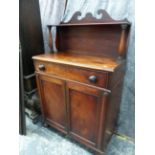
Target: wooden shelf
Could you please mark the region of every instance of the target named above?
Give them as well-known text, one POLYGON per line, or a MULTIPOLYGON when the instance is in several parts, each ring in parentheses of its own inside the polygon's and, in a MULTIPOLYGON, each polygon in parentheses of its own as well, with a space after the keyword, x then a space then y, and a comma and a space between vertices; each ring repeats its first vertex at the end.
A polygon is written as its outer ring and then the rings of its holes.
POLYGON ((86 68, 94 69, 98 70, 105 71, 113 72, 115 69, 119 64, 115 59, 106 57, 91 56, 85 55, 74 54, 66 52, 60 52, 51 54, 46 54, 35 56, 32 58, 38 60, 52 62, 61 64, 65 64, 68 65, 81 67, 86 68))

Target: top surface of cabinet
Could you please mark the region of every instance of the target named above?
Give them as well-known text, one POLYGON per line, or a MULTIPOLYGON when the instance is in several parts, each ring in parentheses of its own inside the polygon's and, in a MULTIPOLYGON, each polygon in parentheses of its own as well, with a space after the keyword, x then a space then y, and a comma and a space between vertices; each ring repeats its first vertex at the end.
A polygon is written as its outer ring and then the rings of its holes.
POLYGON ((119 64, 115 59, 106 57, 102 57, 83 55, 75 54, 64 52, 58 52, 60 53, 48 54, 41 54, 43 55, 34 56, 33 59, 42 61, 51 62, 62 64, 66 64, 68 65, 82 67, 91 69, 95 69, 97 70, 113 72, 118 65, 119 67, 119 64))

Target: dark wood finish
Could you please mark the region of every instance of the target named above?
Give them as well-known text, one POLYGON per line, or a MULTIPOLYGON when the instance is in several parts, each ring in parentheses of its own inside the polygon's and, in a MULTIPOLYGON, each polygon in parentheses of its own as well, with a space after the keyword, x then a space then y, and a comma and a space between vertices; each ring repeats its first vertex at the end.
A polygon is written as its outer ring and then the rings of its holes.
POLYGON ((50 54, 46 54, 35 56, 32 58, 36 60, 42 61, 43 64, 47 62, 51 62, 59 64, 66 64, 72 66, 80 67, 81 68, 94 69, 98 71, 106 71, 113 72, 119 65, 119 63, 115 59, 107 57, 101 57, 85 55, 75 54, 68 53, 67 51, 63 51, 65 52, 61 52, 50 54))
POLYGON ((39 83, 42 96, 43 101, 42 102, 42 108, 44 115, 45 121, 46 121, 52 126, 65 133, 67 133, 66 122, 66 112, 65 97, 64 88, 65 90, 65 85, 64 81, 61 80, 56 78, 48 77, 39 75, 39 83))
POLYGON ((82 139, 85 143, 89 143, 89 144, 94 146, 96 145, 97 137, 97 115, 99 111, 99 105, 100 107, 99 98, 99 90, 91 88, 74 83, 68 82, 67 85, 69 102, 70 122, 70 134, 78 139, 82 139))
POLYGON ((117 52, 120 38, 121 34, 121 26, 119 25, 106 25, 102 26, 102 25, 88 25, 84 26, 75 26, 57 27, 58 49, 60 51, 67 51, 71 53, 87 55, 100 56, 109 56, 112 58, 116 58, 118 57, 118 53, 117 52))
POLYGON ((125 55, 126 47, 127 43, 126 39, 127 39, 126 35, 128 35, 126 33, 128 25, 126 24, 122 24, 121 26, 122 30, 121 34, 120 41, 118 49, 119 57, 117 58, 122 59, 123 59, 125 55))
POLYGON ((44 74, 49 75, 61 76, 63 78, 77 81, 96 86, 98 86, 102 87, 107 88, 108 80, 108 73, 106 72, 99 72, 95 70, 93 70, 81 68, 75 67, 77 68, 67 65, 61 65, 54 63, 45 62, 39 61, 35 61, 35 67, 37 72, 40 72, 44 74), (43 71, 39 69, 40 65, 44 65, 45 66, 45 70, 43 71), (95 76, 96 77, 96 81, 91 81, 90 78, 91 76, 95 76))
MULTIPOLYGON (((76 13, 68 23, 62 23, 57 26, 57 43, 58 53, 54 53, 34 56, 34 64, 38 81, 38 87, 40 91, 40 95, 42 102, 42 107, 45 119, 49 118, 50 121, 57 116, 55 110, 59 113, 61 117, 64 116, 64 124, 60 120, 59 124, 63 126, 63 132, 64 132, 76 140, 90 148, 96 152, 96 154, 101 154, 103 155, 107 145, 111 137, 114 132, 120 105, 124 74, 125 72, 125 59, 129 29, 130 25, 127 20, 115 21, 104 11, 100 11, 103 15, 102 19, 98 20, 88 13, 85 18, 80 21, 77 20, 77 15, 80 13, 76 13), (47 108, 49 112, 49 117, 45 111, 43 110, 47 108), (61 104, 57 101, 61 99, 61 104), (61 106, 62 102, 64 106, 61 106)), ((46 122, 55 128, 58 128, 49 122, 46 122)), ((49 28, 50 28, 56 25, 50 25, 49 28)), ((58 123, 58 120, 54 121, 58 123)))
POLYGON ((107 109, 106 123, 105 128, 105 134, 103 140, 103 146, 105 150, 109 141, 112 135, 115 131, 115 129, 119 112, 120 108, 122 92, 125 72, 125 62, 124 60, 117 68, 114 73, 110 73, 109 76, 109 82, 108 87, 111 92, 109 95, 109 103, 107 109))
MULTIPOLYGON (((62 23, 59 25, 48 25, 48 27, 57 26, 57 45, 58 51, 67 51, 73 53, 86 55, 101 56, 107 56, 114 59, 118 58, 119 59, 126 56, 125 53, 126 48, 127 38, 129 32, 130 24, 126 19, 118 21, 113 20, 107 13, 105 10, 99 10, 98 13, 102 15, 102 18, 98 20, 98 19, 94 18, 89 12, 84 19, 80 20, 76 19, 80 14, 80 12, 76 12, 68 23, 62 23)), ((52 43, 51 41, 50 46, 52 43)))
POLYGON ((98 146, 100 143, 100 137, 102 133, 103 128, 103 124, 99 124, 98 121, 99 119, 102 123, 104 119, 104 117, 102 117, 103 113, 102 112, 103 108, 107 103, 103 98, 105 97, 104 92, 98 89, 87 86, 73 82, 67 82, 67 87, 66 85, 67 91, 68 102, 69 110, 69 121, 70 135, 77 139, 83 143, 89 145, 93 147, 98 146))
POLYGON ((48 26, 49 34, 49 46, 52 51, 53 48, 53 42, 51 30, 51 26, 48 26))

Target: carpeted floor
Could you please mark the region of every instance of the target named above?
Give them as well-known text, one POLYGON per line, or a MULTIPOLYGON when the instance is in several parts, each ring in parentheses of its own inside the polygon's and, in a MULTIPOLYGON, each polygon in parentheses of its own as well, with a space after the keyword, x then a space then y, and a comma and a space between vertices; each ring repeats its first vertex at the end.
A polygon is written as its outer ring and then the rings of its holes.
POLYGON ((83 148, 79 146, 73 142, 69 140, 52 130, 41 126, 41 123, 36 124, 36 125, 32 123, 32 121, 28 118, 26 118, 27 130, 27 135, 25 136, 20 136, 20 155, 91 155, 93 154, 89 152, 83 148))
MULTIPOLYGON (((27 135, 25 136, 20 136, 20 150, 19 155, 93 155, 93 153, 92 153, 83 147, 73 141, 69 140, 63 136, 52 130, 44 127, 40 123, 34 124, 32 122, 29 118, 26 118, 27 131, 27 135)), ((125 141, 120 139, 116 136, 112 138, 112 139, 107 150, 107 155, 134 155, 134 144, 131 142, 125 141)))

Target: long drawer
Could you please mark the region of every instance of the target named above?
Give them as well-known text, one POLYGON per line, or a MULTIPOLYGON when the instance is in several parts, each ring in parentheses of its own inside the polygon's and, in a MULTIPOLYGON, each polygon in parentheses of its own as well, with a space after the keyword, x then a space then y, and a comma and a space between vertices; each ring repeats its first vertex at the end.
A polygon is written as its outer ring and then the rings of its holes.
POLYGON ((108 78, 108 73, 106 72, 102 72, 90 69, 82 68, 74 66, 70 66, 68 65, 55 63, 51 62, 47 62, 36 60, 34 62, 35 69, 37 72, 46 74, 51 75, 55 75, 66 79, 73 80, 84 83, 96 86, 98 87, 107 88, 108 78))

